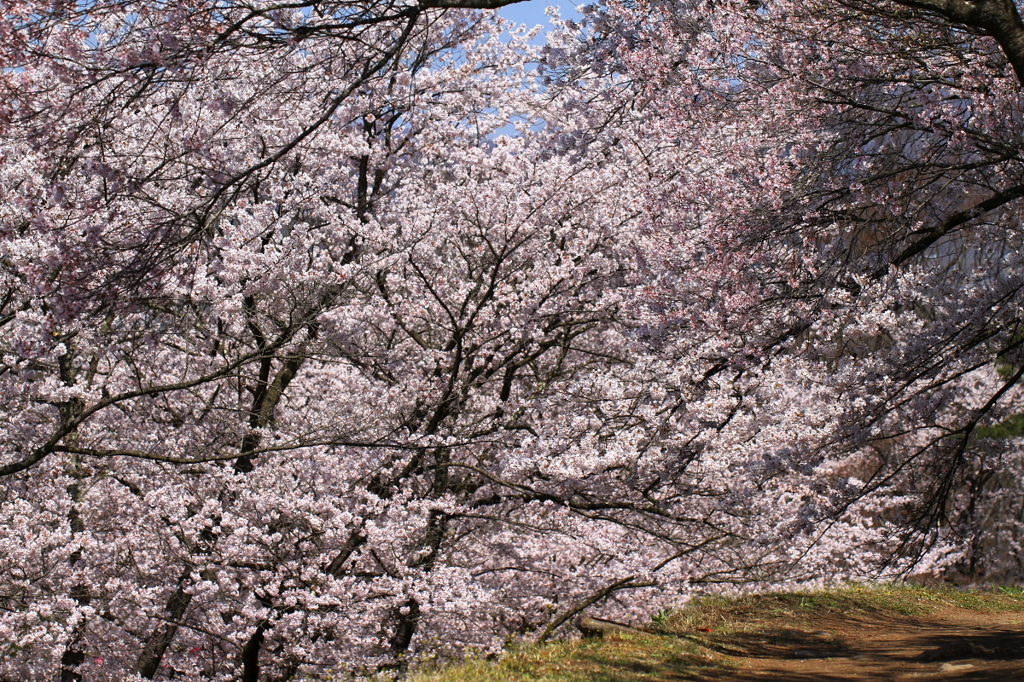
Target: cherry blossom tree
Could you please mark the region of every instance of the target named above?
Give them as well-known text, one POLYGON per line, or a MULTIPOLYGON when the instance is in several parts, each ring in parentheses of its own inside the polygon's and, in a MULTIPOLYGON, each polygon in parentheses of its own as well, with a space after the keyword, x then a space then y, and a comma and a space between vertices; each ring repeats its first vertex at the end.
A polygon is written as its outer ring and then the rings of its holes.
POLYGON ((908 569, 1019 576, 1019 556, 993 549, 1019 533, 1012 492, 1020 476, 1019 452, 995 425, 1020 408, 1018 221, 1020 94, 1012 4, 969 16, 957 5, 607 3, 551 37, 542 54, 482 9, 501 2, 417 3, 9 3, 1 24, 0 245, 0 519, 0 675, 10 679, 278 680, 401 674, 414 661, 463 650, 496 651, 509 636, 550 637, 587 607, 637 614, 712 585, 783 583, 908 569))
MULTIPOLYGON (((640 84, 668 123, 665 142, 677 143, 679 129, 699 129, 698 139, 714 139, 723 126, 743 134, 730 157, 750 167, 760 197, 773 200, 763 226, 748 231, 744 248, 763 249, 774 259, 783 244, 804 250, 806 269, 797 269, 770 299, 787 298, 796 303, 776 318, 791 334, 781 357, 772 358, 771 391, 762 398, 782 407, 782 413, 760 407, 762 424, 751 430, 750 449, 779 453, 779 429, 810 428, 815 432, 794 464, 853 474, 854 484, 835 509, 840 514, 857 500, 880 506, 867 517, 897 521, 908 557, 924 552, 950 560, 997 526, 1003 528, 1001 541, 983 540, 981 545, 1013 547, 1021 529, 1016 511, 996 522, 983 498, 1011 496, 1018 470, 1016 445, 990 441, 1000 430, 982 426, 1018 412, 1020 271, 1018 259, 1022 170, 1020 158, 1022 23, 1015 3, 764 3, 706 6, 676 4, 610 5, 591 11, 592 41, 583 51, 558 45, 559 55, 571 53, 582 67, 609 70, 640 84), (780 385, 816 394, 823 405, 801 406, 777 399, 780 385), (998 490, 982 492, 993 479, 1005 478, 998 490)), ((989 556, 990 566, 980 570, 975 557, 965 558, 972 572, 1019 576, 1019 558, 1012 549, 1009 557, 989 556)), ((754 340, 755 357, 767 347, 754 340)))
POLYGON ((5 116, 5 458, 6 493, 5 674, 23 679, 157 677, 283 679, 336 667, 365 674, 403 667, 409 654, 451 646, 495 647, 507 633, 557 625, 585 605, 624 589, 655 585, 651 573, 715 543, 731 545, 730 530, 681 512, 669 481, 681 464, 654 436, 668 417, 663 397, 650 401, 651 382, 672 383, 671 329, 634 290, 666 253, 662 238, 638 233, 643 206, 621 183, 647 180, 636 151, 552 155, 564 130, 511 140, 493 135, 514 114, 532 118, 549 104, 516 72, 525 54, 498 41, 500 27, 468 12, 418 12, 371 22, 362 15, 317 37, 302 13, 165 15, 140 6, 60 8, 50 24, 29 8, 23 25, 12 22, 4 86, 15 95, 5 116), (165 35, 168 55, 146 53, 153 35, 165 35), (621 553, 638 542, 652 546, 644 556, 621 553), (365 43, 384 46, 367 62, 365 43))

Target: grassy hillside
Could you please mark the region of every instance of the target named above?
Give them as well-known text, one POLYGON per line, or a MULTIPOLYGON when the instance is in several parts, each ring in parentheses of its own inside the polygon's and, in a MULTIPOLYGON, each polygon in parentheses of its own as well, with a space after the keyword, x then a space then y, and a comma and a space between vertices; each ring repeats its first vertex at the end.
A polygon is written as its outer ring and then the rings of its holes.
POLYGON ((863 623, 908 622, 938 611, 949 613, 958 610, 975 613, 1024 612, 1024 590, 1005 588, 988 591, 965 591, 949 589, 931 589, 902 585, 854 586, 819 591, 750 595, 733 598, 711 597, 697 600, 677 612, 661 614, 644 627, 651 632, 633 635, 614 635, 604 639, 587 639, 525 648, 507 653, 498 661, 472 661, 440 671, 422 672, 412 678, 414 682, 640 682, 719 679, 743 657, 758 656, 770 657, 772 653, 826 650, 840 655, 848 643, 833 626, 839 621, 863 623))

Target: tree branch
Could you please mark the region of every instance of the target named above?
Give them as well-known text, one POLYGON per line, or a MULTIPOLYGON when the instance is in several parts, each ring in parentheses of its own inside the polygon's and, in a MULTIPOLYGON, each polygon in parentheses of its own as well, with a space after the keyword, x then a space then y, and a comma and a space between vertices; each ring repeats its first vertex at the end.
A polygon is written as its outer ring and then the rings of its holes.
POLYGON ((611 584, 580 602, 575 606, 551 622, 545 629, 537 641, 544 642, 553 634, 556 629, 587 608, 615 592, 620 590, 655 586, 655 582, 648 582, 634 583, 635 576, 629 576, 611 584))

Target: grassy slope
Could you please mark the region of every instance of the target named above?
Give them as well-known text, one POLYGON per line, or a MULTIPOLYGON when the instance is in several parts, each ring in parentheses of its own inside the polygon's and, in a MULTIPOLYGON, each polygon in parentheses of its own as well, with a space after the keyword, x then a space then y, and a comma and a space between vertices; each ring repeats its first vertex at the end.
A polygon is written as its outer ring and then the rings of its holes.
POLYGON ((732 665, 729 650, 741 651, 745 642, 752 637, 786 638, 794 627, 813 627, 817 622, 842 616, 856 616, 864 618, 920 615, 939 608, 958 608, 974 611, 1024 611, 1024 590, 1003 588, 992 591, 964 591, 949 589, 931 589, 902 585, 852 586, 819 591, 753 595, 730 598, 713 597, 697 600, 677 612, 663 615, 650 625, 651 634, 584 640, 529 647, 507 653, 498 662, 470 661, 439 672, 415 674, 410 682, 651 682, 667 679, 701 679, 701 669, 732 665))

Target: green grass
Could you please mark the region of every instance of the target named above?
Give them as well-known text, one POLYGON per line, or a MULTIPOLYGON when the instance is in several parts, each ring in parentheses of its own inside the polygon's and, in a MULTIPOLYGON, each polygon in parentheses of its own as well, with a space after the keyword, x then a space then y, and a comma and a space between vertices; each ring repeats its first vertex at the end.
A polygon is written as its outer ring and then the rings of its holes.
POLYGON ((730 655, 745 654, 759 648, 770 653, 773 647, 840 647, 839 643, 828 631, 829 625, 848 618, 883 621, 927 614, 940 608, 956 608, 974 611, 1024 611, 1024 589, 1007 587, 990 590, 963 590, 943 587, 930 588, 901 584, 850 585, 821 590, 747 595, 732 597, 705 597, 694 600, 681 609, 656 613, 648 627, 652 633, 553 643, 540 646, 526 646, 507 652, 498 661, 472 660, 440 671, 422 672, 413 676, 409 682, 645 682, 706 679, 707 669, 733 665, 730 655))
POLYGON ((770 620, 816 618, 829 614, 856 617, 921 615, 942 607, 953 607, 975 611, 1024 611, 1024 588, 1001 587, 989 590, 924 587, 901 583, 874 585, 848 585, 821 590, 758 594, 735 597, 707 597, 696 599, 684 608, 665 617, 659 630, 678 633, 703 627, 719 630, 746 629, 770 620))
POLYGON ((419 674, 412 678, 413 682, 585 682, 652 682, 665 680, 668 672, 675 680, 699 679, 700 670, 716 665, 719 657, 683 638, 653 635, 616 636, 605 639, 582 640, 527 647, 507 653, 497 662, 478 660, 470 661, 443 671, 419 674))

